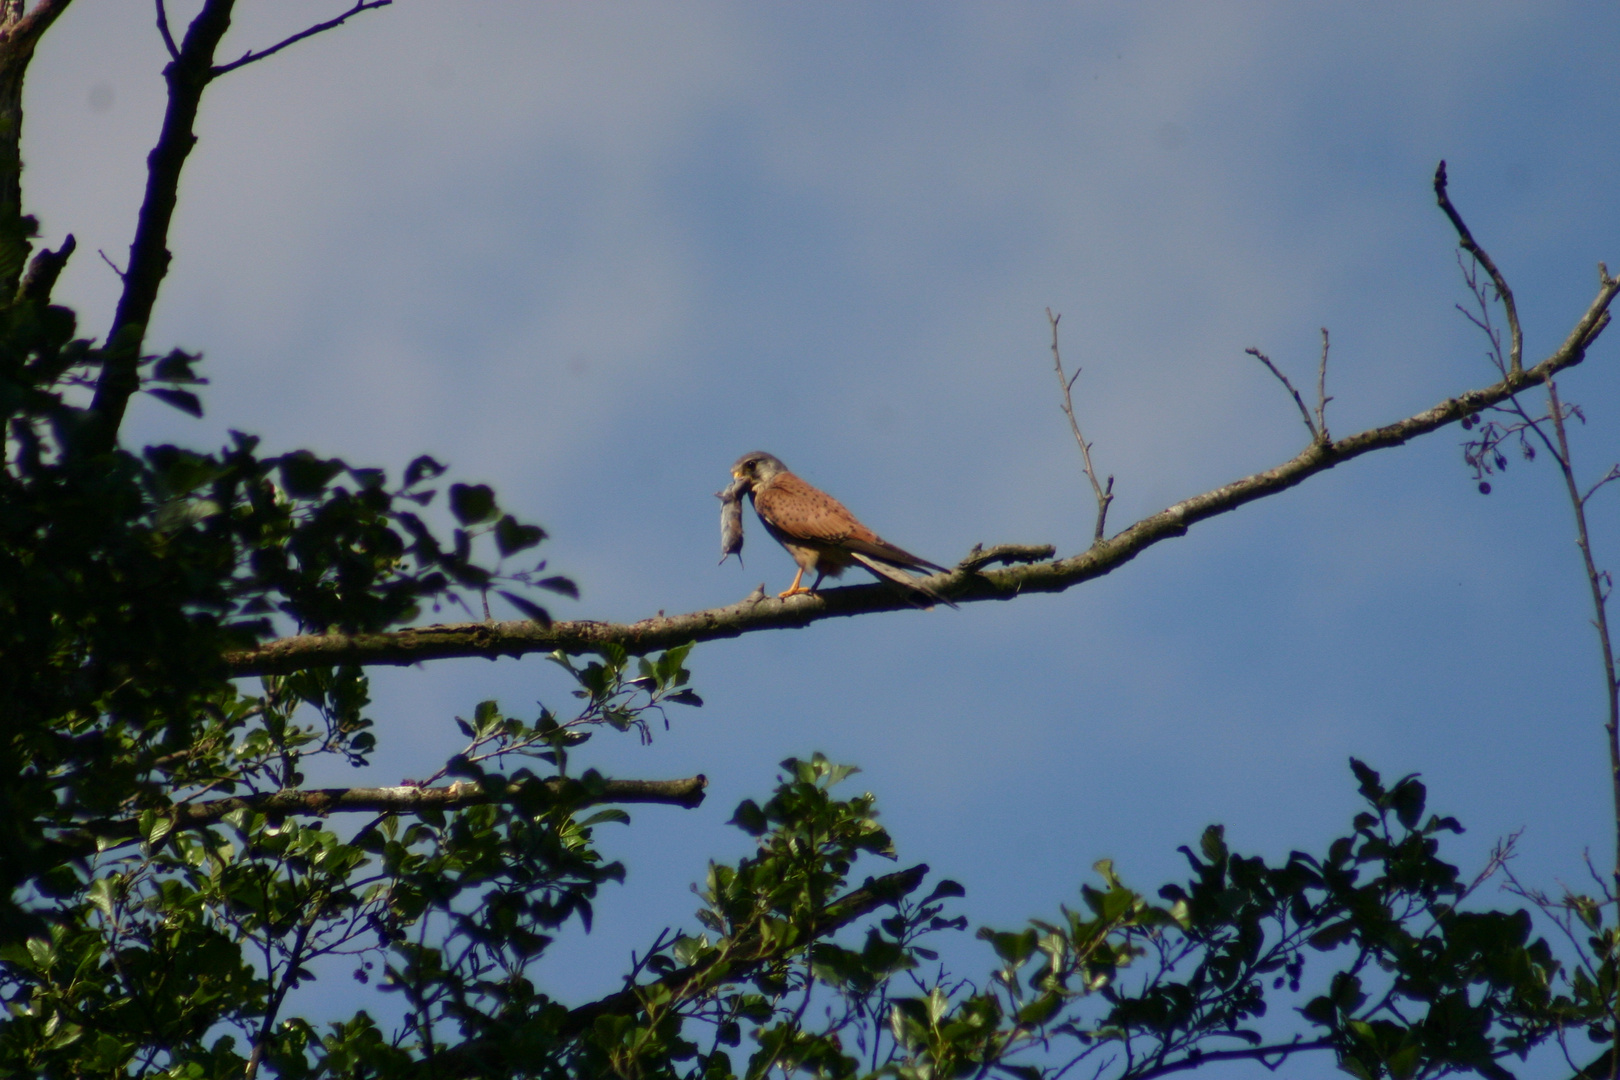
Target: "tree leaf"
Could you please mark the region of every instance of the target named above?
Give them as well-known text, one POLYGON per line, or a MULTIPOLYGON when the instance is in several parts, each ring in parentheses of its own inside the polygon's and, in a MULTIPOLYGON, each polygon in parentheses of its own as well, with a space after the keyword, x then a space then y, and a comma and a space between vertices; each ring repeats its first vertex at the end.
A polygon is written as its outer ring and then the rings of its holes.
POLYGON ((405 487, 412 487, 425 479, 433 479, 441 475, 446 471, 444 466, 428 455, 420 455, 409 463, 403 477, 405 487))
POLYGON ((728 823, 736 825, 751 836, 762 836, 768 829, 768 822, 763 811, 751 798, 741 803, 728 823))
POLYGON ((278 462, 278 471, 284 490, 293 497, 312 499, 320 496, 332 479, 345 469, 344 463, 338 459, 324 460, 306 450, 300 450, 282 456, 278 462))
POLYGON ((203 416, 203 411, 200 400, 195 394, 185 390, 162 388, 146 389, 146 393, 182 411, 199 418, 203 416))
POLYGON ((521 524, 511 515, 507 514, 498 521, 494 533, 499 553, 504 557, 537 545, 546 537, 545 531, 538 526, 521 524))
POLYGON ((183 350, 175 349, 158 359, 152 370, 151 377, 158 381, 174 383, 202 384, 207 381, 196 376, 191 365, 201 359, 200 355, 187 354, 183 350))
POLYGON ((494 492, 488 485, 468 485, 458 483, 450 485, 449 494, 450 510, 462 525, 480 524, 494 518, 498 510, 494 492))
POLYGON ((572 580, 564 576, 553 576, 536 581, 536 586, 577 600, 579 596, 578 588, 572 580))
POLYGON ((542 607, 523 597, 509 591, 499 590, 499 595, 521 611, 529 618, 543 626, 549 628, 552 624, 552 620, 548 612, 542 607))

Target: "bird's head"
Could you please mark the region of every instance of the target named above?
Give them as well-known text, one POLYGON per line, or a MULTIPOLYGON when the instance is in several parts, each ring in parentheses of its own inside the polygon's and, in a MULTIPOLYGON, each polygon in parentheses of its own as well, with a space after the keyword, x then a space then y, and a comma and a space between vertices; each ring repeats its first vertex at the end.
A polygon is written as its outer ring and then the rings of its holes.
POLYGON ((769 454, 761 451, 753 451, 744 455, 733 465, 732 474, 735 479, 758 483, 767 481, 778 474, 787 471, 786 467, 780 460, 769 454))

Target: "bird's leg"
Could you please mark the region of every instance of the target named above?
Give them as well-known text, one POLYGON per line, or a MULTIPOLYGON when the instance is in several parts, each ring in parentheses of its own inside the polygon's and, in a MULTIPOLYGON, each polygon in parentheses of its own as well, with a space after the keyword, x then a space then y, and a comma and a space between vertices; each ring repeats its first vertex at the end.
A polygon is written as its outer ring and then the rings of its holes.
POLYGON ((800 567, 793 582, 790 586, 788 590, 778 594, 778 598, 786 598, 798 594, 810 592, 811 590, 803 588, 800 585, 804 571, 804 567, 800 567))

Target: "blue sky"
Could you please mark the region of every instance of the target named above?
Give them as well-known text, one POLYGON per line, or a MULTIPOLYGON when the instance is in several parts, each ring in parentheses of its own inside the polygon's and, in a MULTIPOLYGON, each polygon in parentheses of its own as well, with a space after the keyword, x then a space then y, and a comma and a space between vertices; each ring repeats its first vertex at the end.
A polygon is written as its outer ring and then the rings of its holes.
MULTIPOLYGON (((1070 554, 1090 541, 1092 507, 1050 370, 1044 308, 1062 312, 1066 362, 1083 368, 1075 400, 1101 469, 1117 477, 1113 527, 1293 455, 1306 436, 1286 395, 1243 350, 1256 345, 1301 381, 1314 374, 1321 326, 1333 332, 1329 422, 1336 436, 1397 419, 1491 378, 1480 337, 1452 307, 1466 298, 1429 177, 1447 158, 1455 201, 1516 288, 1532 362, 1557 345, 1594 294, 1598 259, 1620 269, 1620 13, 1607 4, 628 5, 402 2, 227 78, 208 93, 171 243, 176 256, 149 343, 203 350, 212 384, 201 423, 147 401, 131 411, 131 440, 216 444, 228 427, 390 469, 429 451, 553 534, 545 552, 583 591, 559 616, 621 620, 719 605, 789 582, 792 565, 750 517, 746 567, 718 566, 715 492, 742 451, 768 449, 898 544, 949 565, 976 542, 1053 543, 1070 554)), ((557 985, 581 995, 611 988, 629 950, 688 917, 705 860, 747 850, 726 820, 739 799, 768 791, 777 760, 818 751, 861 766, 903 854, 965 883, 970 920, 1007 926, 1070 902, 1100 856, 1146 892, 1183 871, 1177 848, 1215 820, 1244 851, 1321 850, 1355 811, 1350 754, 1392 775, 1422 771, 1434 806, 1470 826, 1450 852, 1472 870, 1497 838, 1522 828, 1520 875, 1547 886, 1582 880, 1581 852, 1612 850, 1596 653, 1568 515, 1552 469, 1516 464, 1488 499, 1474 492, 1453 429, 1352 463, 1160 546, 1105 579, 1057 596, 845 621, 700 646, 690 661, 707 708, 680 714, 649 748, 598 738, 592 763, 622 777, 710 776, 702 810, 642 809, 603 845, 632 866, 628 886, 603 900, 594 936, 565 945, 557 985)), ((123 262, 161 107, 162 49, 144 3, 78 0, 42 44, 27 87, 25 194, 50 243, 72 230, 81 246, 57 291, 97 331, 109 322, 117 281, 95 250, 123 262)), ((378 673, 379 784, 422 773, 457 744, 451 717, 492 696, 515 712, 566 699, 550 665, 533 658, 378 673)), ((1620 457, 1620 349, 1612 332, 1560 386, 1589 415, 1575 452, 1590 478, 1620 457)), ((244 0, 226 55, 279 38, 343 4, 244 0)), ((1613 498, 1593 508, 1599 559, 1620 552, 1620 513, 1613 498)))

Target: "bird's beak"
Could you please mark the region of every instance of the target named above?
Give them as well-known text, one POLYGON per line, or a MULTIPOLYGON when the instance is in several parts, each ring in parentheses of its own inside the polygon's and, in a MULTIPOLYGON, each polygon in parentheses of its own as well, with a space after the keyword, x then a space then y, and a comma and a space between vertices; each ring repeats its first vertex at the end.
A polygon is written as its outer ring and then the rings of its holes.
POLYGON ((737 469, 733 469, 731 475, 736 479, 743 479, 744 475, 741 470, 737 469))

